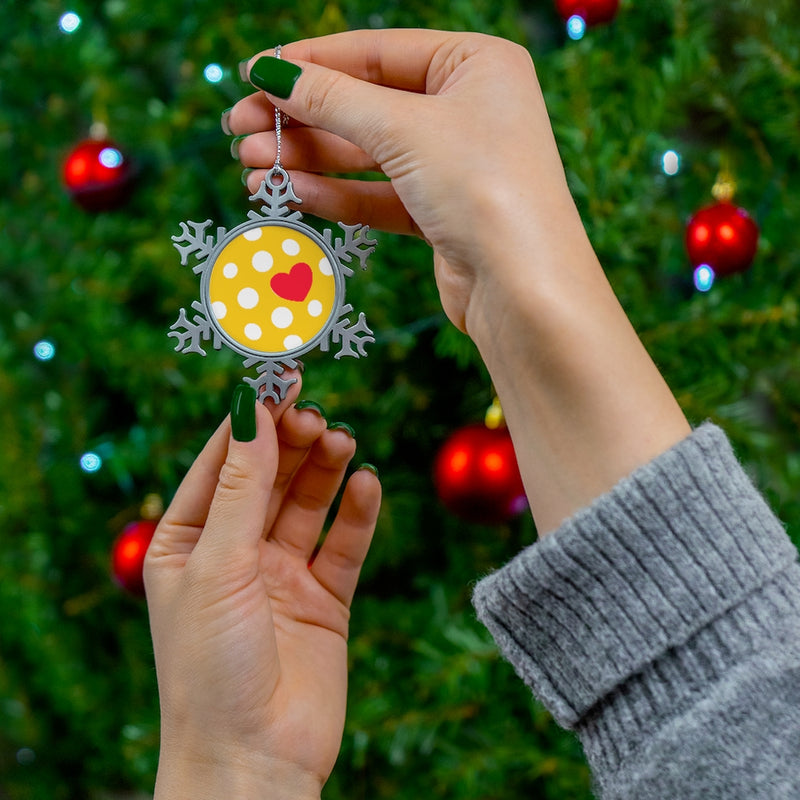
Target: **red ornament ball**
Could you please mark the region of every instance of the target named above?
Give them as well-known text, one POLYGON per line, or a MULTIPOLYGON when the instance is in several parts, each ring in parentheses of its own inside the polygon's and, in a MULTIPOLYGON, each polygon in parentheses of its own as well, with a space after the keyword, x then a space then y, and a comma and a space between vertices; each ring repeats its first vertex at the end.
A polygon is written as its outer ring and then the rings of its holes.
POLYGON ((728 275, 745 271, 751 266, 757 249, 759 233, 758 226, 746 211, 727 201, 721 201, 701 209, 692 216, 686 229, 685 242, 690 261, 694 267, 704 264, 710 266, 716 275, 728 275))
POLYGON ((130 163, 114 143, 106 139, 89 139, 78 144, 68 155, 63 166, 63 175, 64 183, 70 195, 80 206, 89 211, 102 211, 120 207, 128 198, 132 175, 130 163))
POLYGON ((556 10, 563 20, 567 21, 574 16, 582 18, 587 27, 612 21, 619 9, 619 0, 555 0, 556 10))
POLYGON ((438 453, 434 469, 434 478, 438 496, 447 509, 456 515, 469 521, 487 524, 497 524, 508 520, 525 510, 528 505, 511 438, 506 427, 491 429, 482 424, 473 424, 460 429, 449 437, 438 453))
POLYGON ((146 553, 157 526, 157 522, 152 520, 143 520, 130 523, 122 531, 114 543, 112 549, 112 573, 116 582, 130 593, 140 596, 144 596, 143 566, 146 553))

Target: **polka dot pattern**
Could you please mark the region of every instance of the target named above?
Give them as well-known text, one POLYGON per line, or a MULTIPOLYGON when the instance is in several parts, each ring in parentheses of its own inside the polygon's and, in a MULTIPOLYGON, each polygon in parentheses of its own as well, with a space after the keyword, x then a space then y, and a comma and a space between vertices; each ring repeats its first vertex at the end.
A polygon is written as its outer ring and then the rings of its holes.
POLYGON ((231 240, 221 251, 210 272, 208 287, 208 297, 215 323, 230 339, 251 351, 273 355, 296 350, 312 339, 328 325, 336 301, 336 281, 329 259, 316 241, 302 232, 279 225, 263 225, 248 230, 231 240))

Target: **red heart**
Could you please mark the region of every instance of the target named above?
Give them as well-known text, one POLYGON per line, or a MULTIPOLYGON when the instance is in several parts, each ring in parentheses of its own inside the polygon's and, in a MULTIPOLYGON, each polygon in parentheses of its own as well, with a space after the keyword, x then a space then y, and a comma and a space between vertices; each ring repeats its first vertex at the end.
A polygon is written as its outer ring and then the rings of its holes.
POLYGON ((276 295, 283 299, 293 301, 302 301, 307 297, 313 282, 313 274, 310 266, 303 262, 297 262, 288 273, 277 273, 270 279, 270 287, 276 295))

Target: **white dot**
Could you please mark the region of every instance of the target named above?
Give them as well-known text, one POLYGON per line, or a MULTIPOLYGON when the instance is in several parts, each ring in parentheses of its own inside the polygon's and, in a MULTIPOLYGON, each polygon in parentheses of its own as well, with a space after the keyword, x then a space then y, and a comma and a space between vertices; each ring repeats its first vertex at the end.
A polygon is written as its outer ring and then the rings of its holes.
POLYGON ((293 315, 289 308, 283 307, 278 307, 273 310, 271 317, 272 324, 277 328, 284 329, 290 326, 293 321, 293 315))
POLYGON ((322 312, 322 303, 318 300, 311 300, 308 305, 308 312, 310 316, 314 317, 318 317, 322 312))
POLYGON ((237 296, 237 300, 240 306, 245 309, 252 309, 258 304, 259 300, 258 292, 254 289, 249 287, 246 287, 239 292, 237 296))
POLYGON ((300 246, 298 242, 293 239, 288 238, 283 241, 281 246, 284 253, 290 256, 295 256, 299 254, 300 250, 300 246))
POLYGON ((222 319, 226 316, 227 312, 227 308, 224 302, 220 301, 216 301, 212 303, 212 309, 214 314, 217 319, 222 319))
POLYGON ((243 233, 243 237, 249 241, 256 241, 260 239, 262 235, 262 230, 259 226, 248 230, 243 233))
POLYGON ((248 323, 244 329, 245 336, 252 341, 255 341, 261 338, 262 334, 262 329, 258 324, 254 323, 248 323))
POLYGON ((232 262, 226 263, 223 268, 223 276, 230 279, 235 277, 238 273, 238 265, 232 262))
POLYGON ((272 268, 274 260, 272 255, 269 252, 261 250, 253 254, 251 262, 254 269, 260 272, 267 272, 272 268))
POLYGON ((327 257, 323 257, 320 261, 318 266, 320 271, 323 275, 329 276, 333 274, 332 268, 330 263, 327 257))
POLYGON ((283 345, 286 350, 290 350, 299 347, 304 343, 301 337, 297 335, 288 335, 284 340, 283 345))

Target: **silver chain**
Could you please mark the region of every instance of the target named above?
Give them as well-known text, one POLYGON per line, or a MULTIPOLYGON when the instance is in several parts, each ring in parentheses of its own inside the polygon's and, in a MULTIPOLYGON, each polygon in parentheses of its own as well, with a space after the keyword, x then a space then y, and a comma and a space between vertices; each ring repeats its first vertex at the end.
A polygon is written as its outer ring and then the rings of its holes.
MULTIPOLYGON (((276 156, 273 168, 273 172, 275 172, 282 169, 281 160, 281 145, 282 123, 282 112, 276 105, 275 110, 275 123, 276 145, 276 156)), ((275 47, 275 58, 280 59, 282 48, 280 44, 275 47)))

